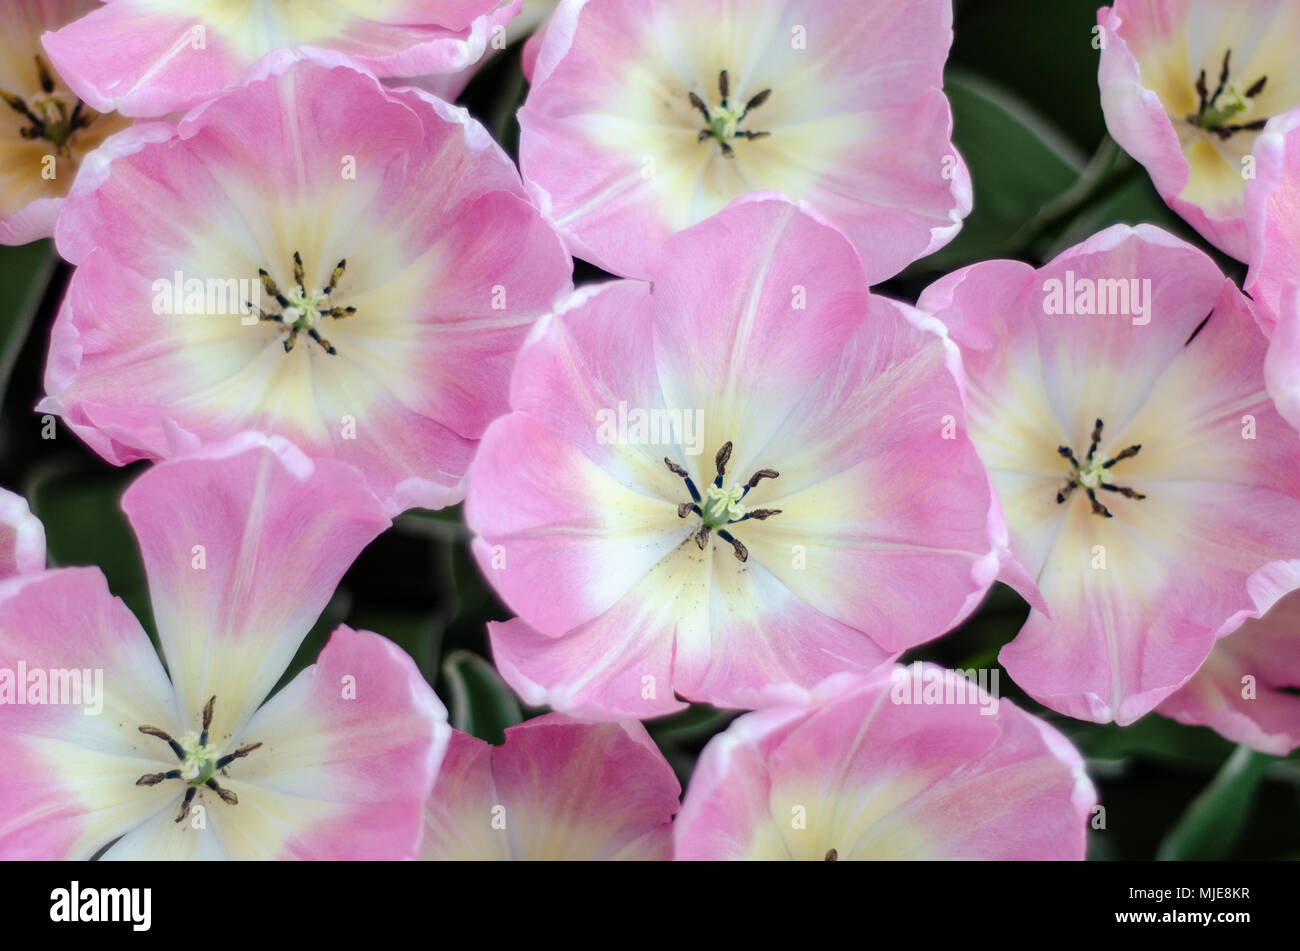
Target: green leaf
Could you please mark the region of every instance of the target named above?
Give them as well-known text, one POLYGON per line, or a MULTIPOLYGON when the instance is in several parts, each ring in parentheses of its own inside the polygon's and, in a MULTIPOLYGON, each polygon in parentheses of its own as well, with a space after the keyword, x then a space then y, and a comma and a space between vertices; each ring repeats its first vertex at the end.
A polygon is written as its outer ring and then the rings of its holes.
POLYGON ((32 472, 24 489, 34 514, 41 520, 45 528, 48 560, 52 567, 97 566, 104 572, 111 592, 122 598, 152 634, 153 628, 146 578, 134 534, 120 506, 120 498, 126 487, 139 474, 140 468, 118 469, 88 469, 84 460, 77 455, 65 454, 47 460, 32 472))
POLYGON ((0 246, 0 327, 0 402, 3 402, 8 380, 19 352, 28 335, 58 261, 51 241, 44 240, 19 246, 0 246))
POLYGON ((1277 759, 1240 745, 1208 785, 1190 804, 1162 841, 1157 853, 1158 860, 1214 860, 1224 858, 1231 850, 1244 828, 1257 792, 1266 772, 1277 759))
POLYGON ((1077 183, 1084 172, 1086 157, 1049 123, 1018 98, 986 80, 957 69, 949 69, 944 85, 954 113, 954 142, 969 167, 974 186, 974 205, 958 236, 951 243, 913 266, 909 273, 947 270, 970 261, 1013 255, 1030 239, 1024 228, 1039 212, 1077 183))
POLYGON ((1150 714, 1124 728, 1112 723, 1101 725, 1063 718, 1056 724, 1066 731, 1088 760, 1115 762, 1134 758, 1216 765, 1223 762, 1232 753, 1233 745, 1208 728, 1186 726, 1156 714, 1150 714))
POLYGON ((495 745, 499 745, 505 742, 504 729, 522 721, 523 716, 517 699, 492 666, 485 659, 469 651, 457 650, 448 655, 441 668, 449 692, 451 720, 454 727, 495 745))

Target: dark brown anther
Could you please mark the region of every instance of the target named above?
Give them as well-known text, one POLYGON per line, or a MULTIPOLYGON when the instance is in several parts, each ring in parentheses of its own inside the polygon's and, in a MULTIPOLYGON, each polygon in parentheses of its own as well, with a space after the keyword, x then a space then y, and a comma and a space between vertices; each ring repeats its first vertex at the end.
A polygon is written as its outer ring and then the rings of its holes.
POLYGON ((691 502, 684 502, 679 505, 677 510, 679 518, 685 518, 694 511, 699 511, 698 506, 691 502))
POLYGON ((213 695, 208 701, 203 709, 202 718, 202 727, 204 731, 209 730, 212 722, 216 697, 213 695))
POLYGON ((726 466, 730 459, 732 453, 733 445, 731 441, 727 441, 719 450, 715 457, 715 464, 717 475, 717 479, 721 480, 725 475, 726 466))
POLYGON ((702 526, 694 536, 695 543, 700 550, 704 550, 708 542, 710 531, 707 527, 702 526))
POLYGON ((689 475, 684 468, 665 457, 664 462, 667 468, 675 475, 684 479, 689 475))
POLYGON ((327 311, 327 315, 337 319, 341 319, 345 317, 350 316, 356 313, 356 308, 350 305, 345 307, 335 307, 331 308, 327 311))
POLYGON ((759 131, 755 132, 743 131, 738 131, 736 135, 747 139, 751 141, 768 137, 772 134, 768 131, 759 131))
POLYGON ((1076 482, 1070 481, 1065 487, 1065 488, 1057 493, 1056 500, 1058 504, 1064 503, 1072 493, 1076 486, 1076 482))
POLYGON ((738 561, 743 563, 747 561, 748 555, 748 550, 745 545, 729 533, 725 531, 719 531, 718 534, 720 538, 732 545, 734 554, 738 561))
POLYGON ((774 479, 779 478, 779 471, 765 467, 765 469, 761 469, 754 473, 746 484, 746 489, 753 489, 763 478, 774 479))
POLYGON ((729 97, 729 80, 728 71, 724 69, 719 76, 719 89, 721 96, 721 103, 723 109, 727 108, 727 101, 729 97))
POLYGON ((1260 94, 1265 86, 1267 79, 1267 75, 1261 77, 1245 91, 1244 96, 1247 98, 1252 98, 1260 94))
POLYGON ((1100 487, 1105 490, 1115 492, 1128 498, 1138 500, 1146 498, 1145 495, 1127 487, 1104 484, 1100 487))
POLYGON ((290 307, 291 303, 281 292, 274 280, 265 269, 259 269, 259 277, 263 286, 267 293, 271 296, 283 307, 290 307))
POLYGON ((832 848, 827 851, 824 861, 833 862, 838 860, 838 852, 836 848, 832 848))
POLYGON ((1102 468, 1109 468, 1123 460, 1137 455, 1141 448, 1141 444, 1136 444, 1125 449, 1115 456, 1104 463, 1102 468))
POLYGON ((42 57, 39 54, 34 57, 38 76, 41 87, 44 93, 49 94, 53 92, 55 87, 54 79, 42 57))
MULTIPOLYGON (((687 95, 692 106, 699 111, 707 122, 711 122, 711 115, 704 101, 695 92, 691 91, 687 95)), ((701 134, 701 141, 711 133, 706 129, 701 134)))
POLYGON ((326 295, 331 294, 345 272, 346 266, 346 259, 341 259, 332 271, 329 283, 321 292, 326 295))
POLYGON ((205 784, 209 788, 213 790, 225 803, 232 806, 238 805, 239 801, 237 794, 220 786, 215 779, 208 779, 205 784))
POLYGON ((306 291, 304 280, 305 276, 303 262, 299 251, 293 251, 293 268, 294 278, 301 292, 305 295, 306 291))
POLYGON ((743 519, 765 520, 770 517, 781 514, 782 510, 776 509, 755 509, 747 512, 743 519))
POLYGON ((1091 441, 1090 447, 1086 457, 1088 461, 1091 461, 1100 442, 1103 427, 1103 423, 1101 419, 1095 420, 1095 427, 1090 437, 1091 441))
POLYGON ((178 815, 175 820, 176 824, 184 821, 189 814, 192 802, 194 798, 197 788, 191 785, 186 792, 178 815))
POLYGON ((1112 517, 1112 515, 1106 506, 1097 499, 1094 490, 1090 488, 1086 490, 1091 503, 1092 513, 1108 518, 1112 517))
POLYGON ((333 355, 337 354, 337 350, 331 345, 327 339, 323 338, 315 328, 311 328, 307 330, 308 336, 320 345, 324 349, 327 354, 333 355))
POLYGON ((289 332, 283 343, 284 351, 287 353, 291 352, 293 348, 300 330, 298 326, 292 326, 289 332))
POLYGON ((762 91, 753 96, 747 103, 741 117, 742 120, 750 111, 763 105, 770 97, 772 91, 770 88, 762 91))
POLYGON ((155 773, 153 774, 146 774, 139 777, 136 782, 136 786, 153 786, 162 782, 167 776, 163 773, 155 773))

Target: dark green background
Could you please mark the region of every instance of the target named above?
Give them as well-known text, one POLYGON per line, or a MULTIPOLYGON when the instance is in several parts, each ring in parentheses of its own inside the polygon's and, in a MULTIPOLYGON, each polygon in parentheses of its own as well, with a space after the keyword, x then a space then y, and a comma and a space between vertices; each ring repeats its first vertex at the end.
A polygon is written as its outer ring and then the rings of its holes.
MULTIPOLYGON (((1238 281, 1245 268, 1210 249, 1163 204, 1143 171, 1107 138, 1096 91, 1095 4, 1075 0, 957 0, 956 37, 946 83, 955 114, 955 138, 975 181, 975 210, 954 242, 879 289, 912 302, 928 283, 948 270, 991 257, 1014 257, 1038 264, 1094 232, 1115 223, 1153 222, 1206 249, 1238 281)), ((1185 727, 1154 714, 1125 729, 1075 721, 1045 710, 1021 693, 1003 671, 1003 695, 1054 723, 1082 748, 1106 809, 1106 830, 1091 833, 1091 858, 1300 858, 1300 755, 1282 759, 1240 750, 1207 729, 1185 727)), ((26 495, 46 528, 52 565, 95 564, 150 630, 152 622, 138 549, 117 503, 140 464, 119 470, 105 463, 60 424, 53 440, 42 439, 42 421, 32 410, 39 399, 49 328, 69 272, 46 241, 19 248, 0 248, 0 484, 26 495)), ((409 650, 451 711, 456 726, 498 743, 504 726, 525 714, 488 664, 485 621, 509 616, 481 579, 469 556, 459 507, 438 513, 408 512, 362 554, 300 651, 287 677, 315 659, 329 631, 341 622, 383 633, 409 650)), ((907 656, 964 668, 994 666, 999 648, 1015 635, 1028 610, 1017 594, 998 586, 974 618, 950 635, 907 656)), ((516 48, 483 68, 461 99, 514 155, 518 132, 513 113, 526 91, 516 48)), ((685 785, 699 749, 735 715, 700 706, 647 725, 685 785)), ((601 272, 579 263, 577 281, 601 279, 601 272)))

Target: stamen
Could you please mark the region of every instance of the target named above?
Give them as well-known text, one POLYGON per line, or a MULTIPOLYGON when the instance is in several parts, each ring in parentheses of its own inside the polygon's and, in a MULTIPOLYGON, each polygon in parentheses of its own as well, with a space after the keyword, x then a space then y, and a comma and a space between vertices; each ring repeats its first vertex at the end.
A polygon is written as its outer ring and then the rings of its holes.
MULTIPOLYGON (((707 106, 701 98, 694 92, 690 90, 688 97, 691 103, 703 116, 706 122, 711 122, 712 118, 707 106)), ((712 133, 706 129, 701 132, 701 141, 712 133)))
POLYGON ((721 96, 721 105, 724 110, 728 107, 729 89, 729 79, 727 70, 723 69, 719 76, 719 89, 721 96))
POLYGON ((720 538, 733 546, 735 557, 742 563, 746 562, 748 557, 748 550, 742 543, 728 532, 720 529, 717 534, 720 538))
POLYGON ((49 94, 53 92, 55 87, 53 78, 48 67, 41 56, 38 53, 34 58, 41 87, 45 94, 49 94))
POLYGON ((715 486, 721 487, 725 472, 726 465, 730 459, 732 452, 733 446, 732 442, 728 441, 721 448, 715 456, 715 463, 717 475, 714 481, 715 486))
POLYGON ((1265 75, 1261 77, 1245 91, 1244 96, 1247 98, 1253 98, 1261 93, 1266 83, 1268 77, 1265 75))
POLYGON ((752 97, 747 103, 737 122, 743 121, 750 111, 759 107, 765 103, 770 97, 772 91, 770 88, 764 90, 752 97))
POLYGON ((763 478, 774 479, 779 478, 779 471, 769 468, 765 468, 759 470, 752 475, 745 487, 747 491, 755 487, 763 478))
POLYGON ((236 759, 243 758, 262 746, 262 742, 258 742, 241 747, 232 753, 222 757, 217 760, 215 768, 219 770, 223 769, 236 759))
MULTIPOLYGON (((346 266, 346 259, 341 259, 332 272, 329 282, 322 292, 325 295, 330 295, 345 272, 346 266)), ((348 313, 354 313, 356 308, 348 308, 348 313)))
POLYGON ((702 515, 702 511, 698 505, 692 502, 684 502, 678 505, 678 514, 679 518, 683 518, 692 513, 702 515))
POLYGON ((1096 498, 1095 491, 1091 488, 1087 488, 1086 491, 1091 504, 1093 513, 1108 518, 1113 517, 1111 512, 1096 498))
POLYGON ((702 551, 706 547, 711 529, 703 525, 695 534, 694 539, 698 548, 702 551))
POLYGON ((292 255, 293 259, 293 269, 294 277, 300 291, 305 295, 306 291, 304 280, 304 268, 302 259, 300 253, 295 250, 292 255))
POLYGON ((1125 449, 1114 457, 1103 463, 1103 468, 1109 468, 1120 461, 1137 455, 1141 448, 1141 444, 1136 444, 1125 449))
POLYGON ((1084 464, 1080 464, 1069 446, 1058 446, 1057 453, 1070 462, 1072 470, 1069 482, 1056 493, 1056 504, 1062 504, 1070 497, 1076 486, 1084 488, 1094 514, 1107 518, 1113 517, 1112 513, 1096 496, 1097 489, 1114 492, 1127 498, 1137 500, 1146 499, 1145 495, 1131 488, 1115 485, 1110 482, 1109 470, 1119 462, 1137 455, 1142 447, 1140 443, 1128 447, 1109 459, 1103 460, 1096 457, 1105 425, 1099 417, 1090 436, 1090 445, 1084 464))
POLYGON ((333 355, 338 352, 327 340, 323 338, 315 328, 310 328, 307 332, 309 337, 315 341, 329 354, 333 355))
POLYGON ((192 802, 197 791, 197 787, 193 786, 188 786, 181 805, 179 814, 174 821, 177 823, 183 822, 189 814, 192 802))
POLYGON ((216 697, 214 694, 209 700, 205 706, 202 715, 202 731, 199 743, 202 747, 207 745, 208 733, 212 722, 216 697))
POLYGON ((836 848, 832 848, 827 851, 824 860, 830 862, 838 860, 838 852, 836 848))
MULTIPOLYGON (((239 800, 237 794, 220 786, 215 779, 208 779, 204 785, 216 792, 221 799, 227 804, 233 806, 238 804, 239 800)), ((192 790, 197 787, 191 787, 192 790)))
POLYGON ((1091 435, 1091 444, 1086 457, 1090 463, 1100 442, 1103 425, 1102 420, 1096 419, 1095 427, 1091 435))
POLYGON ((151 736, 166 741, 179 760, 183 760, 185 756, 184 752, 178 743, 169 735, 165 732, 155 727, 146 725, 142 725, 137 728, 143 734, 151 736))

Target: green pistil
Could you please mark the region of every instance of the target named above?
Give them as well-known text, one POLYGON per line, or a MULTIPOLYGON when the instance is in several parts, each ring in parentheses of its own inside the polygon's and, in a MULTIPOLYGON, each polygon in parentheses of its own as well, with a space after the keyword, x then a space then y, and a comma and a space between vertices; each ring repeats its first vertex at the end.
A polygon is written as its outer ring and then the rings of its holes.
POLYGON ((1140 500, 1147 496, 1130 488, 1113 484, 1111 469, 1122 460, 1135 457, 1142 448, 1140 444, 1129 447, 1109 459, 1097 453, 1104 424, 1101 419, 1097 419, 1091 437, 1090 446, 1083 462, 1079 462, 1071 448, 1067 446, 1058 446, 1057 453, 1069 461, 1071 466, 1070 481, 1056 495, 1057 504, 1065 503, 1076 487, 1083 489, 1090 501, 1092 513, 1105 518, 1113 517, 1107 506, 1100 502, 1096 494, 1099 489, 1117 493, 1131 499, 1140 500))
POLYGON ((1199 100, 1198 112, 1187 117, 1192 124, 1225 140, 1237 132, 1262 130, 1268 118, 1260 118, 1244 123, 1233 121, 1251 108, 1253 99, 1262 92, 1267 81, 1267 76, 1262 76, 1243 91, 1229 82, 1231 49, 1225 52, 1217 86, 1212 93, 1208 90, 1206 72, 1201 70, 1194 86, 1199 100))
POLYGON ((702 143, 711 139, 717 142, 725 157, 734 158, 735 154, 731 144, 737 138, 752 140, 769 136, 771 132, 742 130, 738 128, 751 111, 763 105, 771 95, 771 89, 765 89, 749 99, 743 107, 732 107, 729 102, 730 92, 728 72, 724 69, 719 76, 720 103, 711 109, 700 96, 693 92, 688 93, 689 102, 704 118, 707 126, 698 132, 698 141, 702 143))

